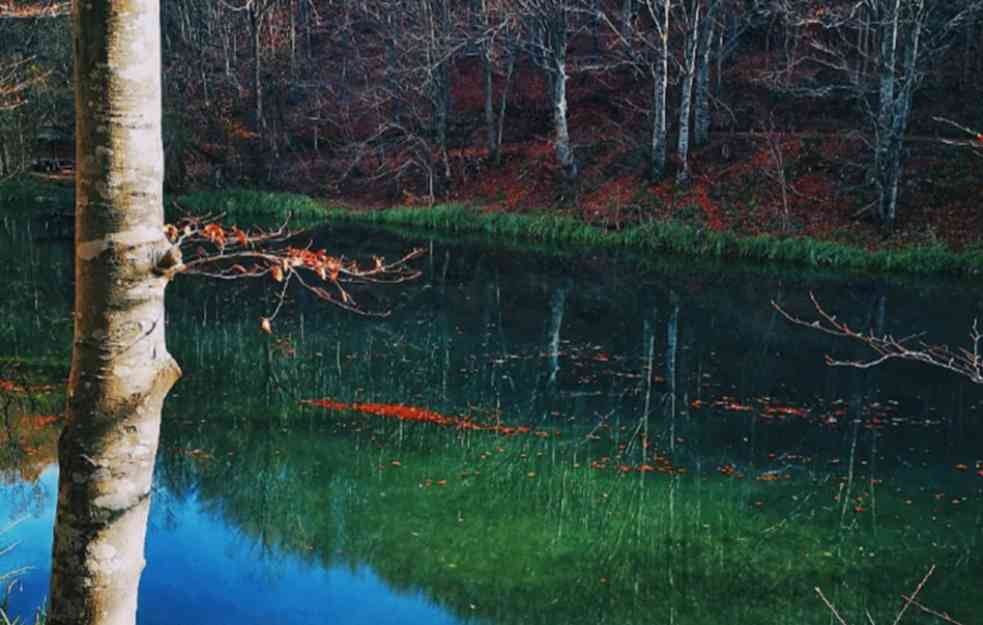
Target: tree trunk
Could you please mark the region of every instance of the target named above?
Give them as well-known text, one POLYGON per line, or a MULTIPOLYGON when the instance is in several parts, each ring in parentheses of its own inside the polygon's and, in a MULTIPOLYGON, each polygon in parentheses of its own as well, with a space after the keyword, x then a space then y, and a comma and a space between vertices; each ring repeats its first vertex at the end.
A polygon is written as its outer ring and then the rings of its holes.
POLYGON ((879 193, 878 206, 878 218, 882 224, 889 225, 889 215, 896 200, 896 185, 892 184, 894 155, 892 148, 893 143, 895 100, 897 43, 899 34, 900 8, 901 0, 884 0, 881 5, 878 17, 881 31, 880 39, 879 100, 875 162, 879 193))
POLYGON ((566 64, 568 37, 566 16, 563 8, 557 8, 551 17, 548 31, 544 37, 549 47, 549 67, 546 73, 550 79, 552 105, 555 136, 554 141, 555 155, 560 165, 565 181, 569 184, 576 180, 578 173, 578 167, 570 141, 567 116, 568 106, 566 88, 568 78, 566 64))
POLYGON ((694 143, 698 146, 706 145, 709 141, 709 133, 711 122, 711 116, 709 103, 710 97, 710 71, 711 53, 713 46, 713 37, 715 29, 715 13, 719 2, 714 2, 708 9, 701 28, 698 46, 699 54, 696 72, 694 102, 694 143))
POLYGON ((651 69, 653 80, 652 127, 649 168, 649 177, 651 181, 658 181, 664 176, 665 171, 667 148, 667 108, 668 70, 668 41, 670 10, 670 0, 661 0, 660 14, 656 25, 658 42, 655 62, 651 69))
POLYGON ((490 56, 490 44, 486 43, 483 47, 483 78, 484 100, 484 112, 487 140, 490 160, 493 162, 498 162, 498 145, 496 139, 496 131, 494 101, 493 62, 490 56))
POLYGON ((502 156, 501 146, 503 145, 504 125, 508 102, 508 98, 515 66, 516 54, 510 51, 505 79, 502 91, 498 116, 496 139, 496 164, 500 164, 502 156))
POLYGON ((474 20, 475 24, 474 29, 479 42, 477 47, 482 59, 485 133, 490 162, 497 163, 499 159, 496 137, 496 131, 494 99, 494 61, 492 57, 493 47, 493 40, 489 33, 485 32, 489 25, 488 11, 483 0, 473 0, 473 6, 474 20))
POLYGON ((578 172, 578 168, 570 142, 567 114, 568 107, 566 95, 566 86, 567 78, 565 60, 556 57, 555 64, 555 73, 553 81, 553 111, 555 135, 555 153, 562 170, 565 179, 571 182, 575 180, 578 172))
POLYGON ((881 58, 878 121, 875 162, 878 185, 878 216, 883 226, 891 228, 895 225, 900 182, 903 165, 903 142, 909 120, 913 95, 918 82, 917 64, 919 58, 924 15, 922 0, 913 0, 906 8, 910 14, 907 20, 903 20, 901 0, 889 0, 889 4, 881 15, 881 58), (897 67, 899 51, 903 51, 899 76, 897 67))
POLYGON ((696 66, 696 57, 700 20, 700 6, 698 2, 694 2, 690 22, 687 26, 687 36, 682 78, 680 82, 681 86, 679 117, 679 132, 677 146, 677 156, 680 168, 677 174, 677 183, 686 184, 689 180, 689 165, 688 160, 690 125, 690 117, 692 105, 692 97, 696 66))
POLYGON ((432 119, 432 130, 437 156, 443 166, 439 186, 440 193, 444 194, 450 182, 450 173, 447 153, 448 145, 448 121, 450 109, 450 61, 446 44, 450 28, 450 15, 449 0, 429 0, 430 22, 430 47, 428 52, 430 68, 432 119))
POLYGON ((76 257, 75 334, 64 429, 59 442, 59 486, 47 624, 52 625, 132 625, 135 621, 139 578, 144 564, 143 551, 163 399, 181 372, 165 347, 164 296, 166 280, 155 271, 169 246, 163 234, 162 183, 160 24, 158 0, 91 0, 74 4, 76 117, 76 257))

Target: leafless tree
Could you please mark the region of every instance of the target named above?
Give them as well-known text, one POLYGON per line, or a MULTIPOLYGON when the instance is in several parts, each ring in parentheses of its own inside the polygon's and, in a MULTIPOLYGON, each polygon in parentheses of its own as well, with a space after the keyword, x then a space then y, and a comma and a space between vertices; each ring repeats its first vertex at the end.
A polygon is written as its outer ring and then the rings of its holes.
POLYGON ((567 85, 570 77, 568 59, 568 45, 578 27, 579 5, 576 0, 515 0, 513 7, 523 29, 523 44, 529 56, 544 72, 553 121, 553 142, 555 155, 565 182, 570 186, 576 182, 579 169, 571 142, 568 121, 568 108, 567 85))
POLYGON ((877 199, 867 207, 885 227, 892 228, 897 220, 897 209, 904 162, 903 143, 911 117, 913 97, 932 68, 938 64, 959 34, 981 14, 983 3, 979 0, 860 0, 829 5, 811 0, 786 0, 780 10, 792 13, 790 24, 814 32, 809 41, 812 51, 807 60, 839 73, 841 81, 801 87, 795 90, 817 96, 850 95, 860 104, 869 121, 872 162, 870 179, 877 190, 877 199))

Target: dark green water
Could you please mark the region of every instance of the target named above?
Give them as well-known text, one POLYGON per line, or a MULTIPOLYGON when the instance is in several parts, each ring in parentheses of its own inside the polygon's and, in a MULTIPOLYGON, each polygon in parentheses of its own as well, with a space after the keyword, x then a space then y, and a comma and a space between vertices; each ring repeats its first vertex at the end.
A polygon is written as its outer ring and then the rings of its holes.
MULTIPOLYGON (((891 622, 902 601, 934 563, 936 570, 919 597, 968 624, 982 621, 983 511, 983 393, 960 378, 902 363, 865 371, 826 368, 822 355, 863 356, 853 347, 784 323, 767 304, 773 298, 805 314, 809 290, 853 325, 904 335, 924 330, 933 341, 964 344, 972 319, 982 313, 983 289, 972 283, 929 281, 905 284, 857 277, 836 278, 671 259, 650 263, 604 255, 569 256, 501 248, 473 241, 458 245, 363 230, 326 230, 316 233, 330 249, 358 255, 428 247, 416 283, 354 293, 367 308, 392 312, 386 319, 355 317, 297 293, 276 319, 273 339, 259 332, 258 319, 273 308, 263 285, 181 280, 169 294, 169 341, 186 374, 167 402, 140 603, 140 623, 585 623, 829 623, 831 616, 814 591, 819 586, 849 622, 891 622), (298 400, 315 399, 420 407, 449 417, 530 430, 509 435, 300 405, 298 400)), ((70 340, 70 254, 64 242, 37 242, 23 225, 0 223, 0 258, 9 269, 0 280, 0 367, 31 381, 64 375, 70 340)), ((55 393, 0 404, 8 432, 0 456, 0 528, 15 517, 23 521, 0 536, 0 545, 21 542, 0 560, 0 573, 28 564, 9 600, 12 613, 25 615, 44 601, 56 477, 52 456, 55 426, 34 427, 28 417, 59 410, 55 393)), ((930 622, 912 608, 904 622, 930 622)))

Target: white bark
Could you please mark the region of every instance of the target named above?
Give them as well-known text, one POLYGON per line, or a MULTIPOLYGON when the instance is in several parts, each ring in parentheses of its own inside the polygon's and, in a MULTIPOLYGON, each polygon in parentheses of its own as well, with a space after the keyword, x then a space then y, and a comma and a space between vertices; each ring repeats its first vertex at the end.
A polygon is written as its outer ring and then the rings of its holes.
POLYGON ((649 177, 653 182, 661 179, 665 173, 667 147, 667 100, 668 78, 668 37, 670 21, 670 0, 655 0, 655 6, 649 4, 650 13, 654 20, 657 39, 656 44, 656 58, 651 70, 653 80, 652 125, 650 148, 649 177))
POLYGON ((698 56, 694 92, 694 144, 700 146, 709 143, 709 131, 711 123, 711 116, 709 103, 710 97, 710 72, 711 52, 713 48, 713 37, 715 30, 715 15, 719 2, 714 1, 708 8, 700 30, 698 46, 698 56))
POLYGON ((683 75, 680 84, 679 131, 677 145, 677 158, 679 162, 679 169, 677 173, 677 182, 684 184, 688 182, 690 176, 688 159, 690 134, 690 120, 692 105, 692 97, 696 68, 696 58, 701 12, 700 2, 694 2, 687 28, 687 33, 682 71, 683 75))
POLYGON ((76 56, 76 279, 75 336, 64 429, 59 444, 59 490, 55 528, 48 623, 52 625, 133 625, 136 605, 162 402, 181 372, 167 351, 164 339, 164 279, 156 268, 169 246, 163 234, 159 0, 92 0, 75 4, 74 29, 76 56))

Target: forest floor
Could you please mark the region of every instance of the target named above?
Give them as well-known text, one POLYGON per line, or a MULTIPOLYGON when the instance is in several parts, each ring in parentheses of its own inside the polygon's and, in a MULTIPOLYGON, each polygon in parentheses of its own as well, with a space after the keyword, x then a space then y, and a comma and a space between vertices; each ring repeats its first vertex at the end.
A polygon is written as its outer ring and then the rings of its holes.
MULTIPOLYGON (((896 227, 888 232, 874 220, 876 188, 865 176, 864 162, 870 159, 863 139, 855 135, 806 131, 795 133, 714 133, 709 144, 691 153, 691 179, 688 185, 677 184, 671 174, 656 184, 643 178, 644 154, 628 151, 617 143, 598 142, 578 150, 583 170, 575 198, 564 198, 551 143, 546 139, 505 147, 500 164, 489 164, 480 151, 451 151, 452 171, 458 174, 454 190, 445 200, 479 206, 486 212, 524 213, 549 211, 607 229, 618 229, 644 222, 671 220, 744 236, 805 237, 878 251, 942 244, 954 253, 983 248, 983 160, 971 150, 945 144, 935 137, 913 136, 906 143, 908 157, 902 182, 896 227), (783 201, 782 178, 786 192, 783 201)), ((396 198, 391 190, 379 189, 330 197, 328 201, 358 210, 386 208, 398 204, 426 208, 428 199, 406 191, 396 198)))

